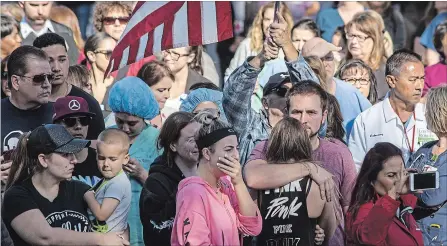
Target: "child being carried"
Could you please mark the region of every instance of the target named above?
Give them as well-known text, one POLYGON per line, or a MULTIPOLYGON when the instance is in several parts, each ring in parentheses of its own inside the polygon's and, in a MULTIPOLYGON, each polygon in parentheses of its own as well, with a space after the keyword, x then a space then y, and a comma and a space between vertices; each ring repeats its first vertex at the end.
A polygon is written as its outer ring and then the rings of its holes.
POLYGON ((127 164, 129 160, 129 156, 128 151, 130 147, 130 142, 127 134, 118 129, 106 129, 99 135, 97 145, 97 157, 98 167, 104 178, 88 191, 84 196, 84 198, 89 207, 88 211, 94 230, 101 233, 114 232, 123 232, 127 231, 127 222, 131 201, 131 184, 126 174, 122 169, 123 165, 127 164))

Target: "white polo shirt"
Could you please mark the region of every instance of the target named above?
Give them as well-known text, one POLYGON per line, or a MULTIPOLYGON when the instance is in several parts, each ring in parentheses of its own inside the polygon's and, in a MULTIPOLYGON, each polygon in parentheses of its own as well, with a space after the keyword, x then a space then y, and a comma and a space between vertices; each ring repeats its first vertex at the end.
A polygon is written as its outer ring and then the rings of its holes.
POLYGON ((420 103, 416 104, 414 113, 406 124, 405 127, 391 106, 388 96, 387 98, 361 113, 355 120, 348 142, 348 146, 353 156, 358 173, 366 154, 376 143, 383 142, 388 142, 393 144, 402 150, 404 160, 406 163, 412 154, 427 142, 432 141, 437 139, 436 135, 427 129, 425 114, 425 105, 420 103))

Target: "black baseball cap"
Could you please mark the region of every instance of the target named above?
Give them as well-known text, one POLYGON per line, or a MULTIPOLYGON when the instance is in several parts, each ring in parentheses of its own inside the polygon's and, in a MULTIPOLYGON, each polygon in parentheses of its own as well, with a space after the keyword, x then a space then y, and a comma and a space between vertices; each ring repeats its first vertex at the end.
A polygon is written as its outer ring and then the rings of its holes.
POLYGON ((265 96, 279 90, 283 91, 283 87, 284 89, 284 93, 278 93, 280 94, 284 94, 285 97, 285 91, 286 93, 288 89, 282 86, 286 83, 290 82, 290 75, 286 72, 280 72, 282 73, 278 73, 271 76, 268 81, 265 85, 263 89, 263 95, 265 96))
POLYGON ((73 154, 79 152, 90 145, 90 141, 81 139, 76 139, 66 130, 64 126, 55 124, 46 124, 38 127, 31 132, 28 138, 27 147, 29 151, 30 157, 34 158, 41 154, 61 153, 68 154, 73 154))

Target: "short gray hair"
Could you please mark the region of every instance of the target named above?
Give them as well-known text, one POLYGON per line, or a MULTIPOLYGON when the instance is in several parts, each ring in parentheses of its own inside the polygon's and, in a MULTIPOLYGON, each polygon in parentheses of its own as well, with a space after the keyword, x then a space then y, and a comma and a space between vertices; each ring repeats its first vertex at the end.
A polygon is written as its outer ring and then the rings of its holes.
POLYGON ((444 134, 447 133, 447 86, 445 85, 439 87, 433 88, 428 92, 426 104, 426 115, 425 113, 428 129, 435 133, 440 133, 444 134))
POLYGON ((422 64, 422 60, 421 56, 407 49, 400 49, 392 54, 392 56, 387 60, 386 65, 386 70, 385 75, 393 75, 395 76, 400 74, 401 69, 402 65, 408 62, 421 62, 422 64))

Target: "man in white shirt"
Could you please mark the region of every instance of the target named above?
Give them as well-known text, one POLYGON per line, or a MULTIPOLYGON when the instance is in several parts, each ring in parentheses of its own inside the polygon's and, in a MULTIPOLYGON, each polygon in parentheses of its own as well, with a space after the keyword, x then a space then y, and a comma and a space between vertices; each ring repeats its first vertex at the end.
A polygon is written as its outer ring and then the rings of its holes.
POLYGON ((74 40, 73 34, 71 29, 59 23, 52 21, 49 19, 52 6, 53 2, 48 1, 40 2, 26 2, 19 2, 19 4, 22 8, 25 15, 20 24, 20 32, 23 39, 22 45, 32 45, 35 39, 40 36, 48 32, 55 33, 61 36, 65 39, 69 57, 70 65, 76 65, 79 55, 79 51, 74 40))
POLYGON ((427 129, 425 114, 425 105, 420 103, 425 77, 424 66, 419 55, 407 50, 398 50, 388 60, 386 64, 386 79, 388 84, 391 89, 388 95, 382 102, 378 103, 362 113, 355 120, 348 143, 349 148, 352 153, 358 172, 366 154, 376 143, 383 142, 388 142, 393 144, 402 150, 405 163, 407 162, 412 152, 413 153, 426 142, 437 139, 435 135, 427 129))

